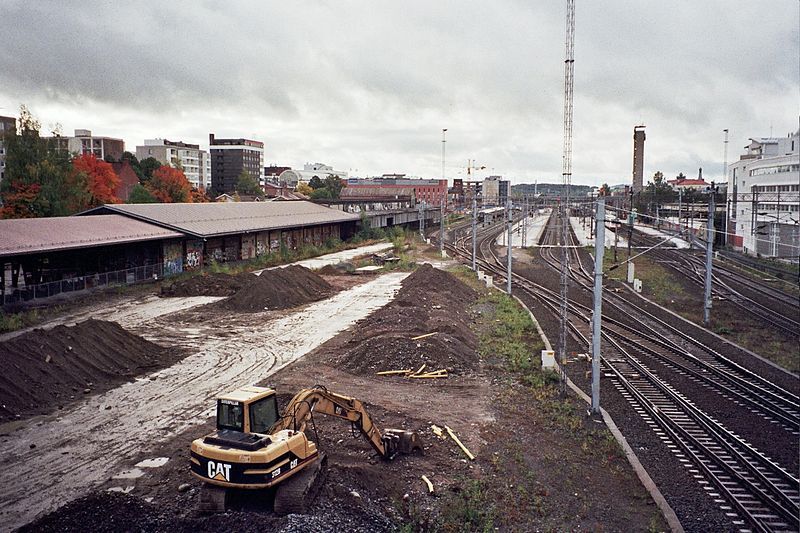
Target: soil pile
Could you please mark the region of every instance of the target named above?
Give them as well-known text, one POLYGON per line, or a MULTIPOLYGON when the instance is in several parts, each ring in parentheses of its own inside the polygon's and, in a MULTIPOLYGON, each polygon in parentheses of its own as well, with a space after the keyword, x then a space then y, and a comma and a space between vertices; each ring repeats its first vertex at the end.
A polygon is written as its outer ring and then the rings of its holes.
POLYGON ((415 370, 426 364, 426 370, 446 369, 452 373, 464 373, 477 368, 479 362, 477 353, 478 339, 469 327, 472 320, 468 309, 478 296, 474 291, 451 274, 426 264, 419 268, 403 281, 402 287, 392 302, 363 321, 354 329, 355 337, 348 342, 352 347, 337 361, 342 367, 357 374, 372 375, 379 371, 409 369, 415 370), (435 334, 414 339, 430 333, 435 334))
POLYGON ((49 330, 37 329, 0 343, 0 421, 47 413, 85 395, 105 391, 138 375, 168 366, 184 355, 178 350, 165 348, 127 331, 116 323, 91 319, 73 326, 58 326, 49 330))
POLYGON ((266 310, 285 309, 319 300, 329 296, 333 291, 331 285, 318 275, 306 268, 298 265, 291 265, 287 267, 266 270, 252 283, 241 289, 228 299, 212 304, 221 308, 241 312, 257 312, 266 310))
POLYGON ((225 297, 232 296, 245 287, 256 281, 256 276, 248 272, 234 275, 222 273, 205 273, 185 279, 178 280, 174 282, 165 282, 161 288, 161 296, 174 297, 205 296, 216 296, 225 297))

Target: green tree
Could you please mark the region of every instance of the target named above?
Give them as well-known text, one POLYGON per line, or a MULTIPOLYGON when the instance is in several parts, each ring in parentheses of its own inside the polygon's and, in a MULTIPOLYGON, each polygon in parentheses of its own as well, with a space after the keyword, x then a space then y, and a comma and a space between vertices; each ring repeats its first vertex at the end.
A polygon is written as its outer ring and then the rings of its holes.
POLYGON ((141 184, 136 184, 131 190, 128 199, 129 204, 157 203, 157 199, 141 184))
POLYGON ((326 177, 324 182, 326 187, 330 192, 330 198, 339 199, 341 191, 344 187, 342 180, 336 175, 330 175, 326 177))
POLYGON ((326 187, 322 187, 311 191, 310 198, 313 199, 329 199, 333 198, 331 195, 331 191, 326 187))
POLYGON ((638 204, 639 212, 655 213, 657 206, 675 201, 677 197, 676 193, 665 179, 662 171, 657 171, 639 196, 638 204))
POLYGON ((154 172, 159 169, 162 165, 162 163, 153 157, 149 157, 144 159, 139 162, 140 170, 141 172, 140 183, 145 184, 152 178, 154 172))
POLYGON ((140 163, 136 155, 128 151, 124 151, 122 157, 122 161, 128 161, 134 171, 139 179, 140 183, 142 183, 144 176, 140 163))
POLYGON ((318 176, 314 176, 309 180, 308 184, 312 189, 316 190, 321 188, 325 186, 325 184, 318 176))
POLYGON ((20 108, 20 113, 16 131, 6 132, 4 139, 6 151, 6 177, 0 185, 0 195, 6 208, 3 213, 20 212, 11 204, 24 197, 25 206, 21 211, 30 216, 42 217, 49 216, 62 216, 70 214, 82 203, 79 198, 86 194, 85 183, 78 179, 71 179, 72 169, 70 154, 65 150, 59 149, 53 139, 44 139, 40 137, 40 124, 23 104, 20 108), (30 196, 35 189, 35 197, 30 196), (19 191, 27 193, 20 196, 19 191))
POLYGON ((242 170, 237 179, 236 191, 240 194, 254 196, 263 195, 264 192, 256 179, 246 170, 242 170))

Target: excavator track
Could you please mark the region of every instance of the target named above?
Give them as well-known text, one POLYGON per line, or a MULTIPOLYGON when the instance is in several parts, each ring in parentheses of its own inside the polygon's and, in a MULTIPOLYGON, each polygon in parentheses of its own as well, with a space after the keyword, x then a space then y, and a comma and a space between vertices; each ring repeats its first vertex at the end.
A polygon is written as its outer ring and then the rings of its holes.
POLYGON ((201 486, 200 494, 199 511, 202 513, 221 513, 226 511, 228 500, 228 490, 224 488, 206 483, 201 486))
POLYGON ((320 490, 327 476, 327 455, 320 451, 320 459, 280 484, 276 490, 274 501, 274 512, 279 515, 296 514, 304 514, 310 507, 320 490))

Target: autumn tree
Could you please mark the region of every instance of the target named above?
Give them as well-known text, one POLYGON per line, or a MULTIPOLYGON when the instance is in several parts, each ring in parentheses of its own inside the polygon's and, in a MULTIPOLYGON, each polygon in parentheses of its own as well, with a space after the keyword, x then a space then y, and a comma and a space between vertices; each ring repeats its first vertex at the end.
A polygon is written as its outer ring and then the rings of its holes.
POLYGON ((192 187, 190 194, 191 200, 189 200, 193 203, 206 203, 210 201, 208 197, 204 188, 199 186, 198 188, 192 187))
POLYGON ((259 184, 257 179, 252 176, 248 171, 242 170, 237 179, 236 190, 239 194, 256 196, 259 195, 263 195, 264 191, 259 184))
POLYGON ((39 216, 37 202, 41 187, 37 184, 26 184, 19 181, 12 181, 4 180, 6 183, 3 193, 3 205, 0 209, 0 218, 31 218, 39 216))
POLYGON ((86 178, 85 186, 88 193, 88 202, 86 208, 96 207, 103 204, 114 203, 120 203, 120 199, 116 197, 114 193, 120 182, 119 178, 114 171, 110 163, 97 159, 94 155, 88 154, 83 154, 73 159, 72 163, 74 172, 84 174, 86 178))
POLYGON ((182 171, 172 167, 165 165, 152 172, 152 176, 145 186, 150 193, 160 202, 165 203, 174 203, 191 202, 191 185, 182 171))
POLYGON ((302 183, 298 183, 297 187, 295 188, 295 192, 302 194, 306 196, 310 196, 314 191, 307 183, 301 182, 302 183))

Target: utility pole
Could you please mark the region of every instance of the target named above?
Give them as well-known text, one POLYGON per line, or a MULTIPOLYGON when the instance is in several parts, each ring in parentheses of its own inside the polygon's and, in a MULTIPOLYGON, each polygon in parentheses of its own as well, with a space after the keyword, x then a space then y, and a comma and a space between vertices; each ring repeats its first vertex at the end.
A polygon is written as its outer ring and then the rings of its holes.
POLYGON ((523 197, 523 208, 522 231, 522 239, 521 248, 525 249, 526 245, 527 235, 527 229, 528 207, 528 199, 525 194, 523 197))
POLYGON ((425 240, 424 230, 425 218, 424 220, 425 214, 425 203, 423 200, 419 205, 419 227, 420 235, 423 241, 425 240))
POLYGON ((473 194, 472 209, 472 270, 477 272, 476 265, 476 243, 477 221, 477 193, 473 194))
POLYGON ((561 205, 562 237, 562 249, 560 279, 561 299, 560 303, 559 344, 560 388, 562 396, 566 394, 566 355, 568 308, 569 255, 567 246, 569 234, 569 214, 572 156, 573 118, 574 57, 575 7, 575 0, 567 0, 566 21, 564 94, 562 168, 562 182, 565 200, 561 205))
POLYGON ((599 196, 597 203, 597 212, 596 216, 597 224, 595 243, 594 286, 593 300, 594 306, 592 318, 592 384, 591 388, 592 396, 591 410, 592 414, 600 414, 600 352, 602 309, 602 276, 604 248, 605 212, 605 197, 599 196))
POLYGON ((631 188, 630 197, 630 208, 628 216, 628 236, 627 257, 627 261, 630 261, 631 255, 632 241, 632 237, 635 218, 634 217, 634 204, 633 199, 634 193, 631 188))
POLYGON ((440 230, 439 243, 440 255, 444 257, 444 249, 445 207, 447 200, 447 184, 445 174, 445 150, 446 142, 445 135, 447 130, 445 127, 442 131, 442 180, 444 181, 445 191, 441 202, 440 211, 440 230))
POLYGON ((512 203, 509 197, 506 204, 508 231, 507 260, 507 294, 511 296, 512 267, 512 236, 513 218, 512 203))
POLYGON ((713 181, 708 189, 709 193, 708 216, 706 239, 706 261, 705 284, 704 319, 704 324, 706 328, 710 328, 710 315, 712 304, 712 261, 714 234, 714 224, 715 194, 716 188, 713 181))
MULTIPOLYGON (((724 128, 724 156, 723 169, 724 183, 728 183, 727 166, 727 159, 728 141, 729 130, 724 128)), ((724 245, 727 246, 728 242, 728 228, 730 217, 730 201, 726 202, 725 220, 724 233, 723 232, 724 240, 724 245)), ((727 194, 730 198, 732 194, 733 187, 726 188, 727 194)))
POLYGON ((678 187, 679 202, 678 211, 678 234, 681 235, 682 233, 681 217, 682 209, 682 188, 678 187))

